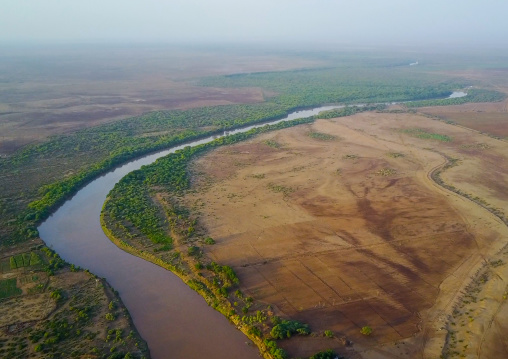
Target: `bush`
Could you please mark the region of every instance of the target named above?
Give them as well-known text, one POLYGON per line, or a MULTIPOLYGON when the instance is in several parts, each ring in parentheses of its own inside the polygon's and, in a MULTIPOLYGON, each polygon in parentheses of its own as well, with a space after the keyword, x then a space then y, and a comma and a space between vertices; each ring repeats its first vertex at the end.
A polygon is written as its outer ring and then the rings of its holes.
POLYGON ((364 326, 360 331, 360 333, 367 336, 371 335, 372 331, 373 331, 371 327, 368 326, 364 326))
POLYGON ((207 237, 204 242, 209 245, 211 245, 215 244, 215 240, 213 238, 209 237, 207 237))
POLYGON ((188 248, 188 255, 193 256, 197 255, 199 252, 199 247, 195 246, 192 246, 188 248))
POLYGON ((308 325, 301 323, 297 321, 284 320, 278 324, 273 327, 270 333, 274 339, 279 339, 290 338, 292 334, 308 335, 310 332, 308 325))
POLYGON ((310 359, 332 359, 339 358, 337 354, 334 351, 330 350, 325 350, 327 351, 320 352, 310 357, 310 359))
POLYGON ((288 356, 284 349, 280 348, 278 348, 276 342, 272 340, 269 340, 265 339, 264 342, 268 352, 276 359, 286 359, 288 356))
POLYGON ((324 333, 325 336, 329 338, 333 338, 334 335, 332 331, 330 330, 325 330, 324 333))
POLYGON ((108 313, 105 315, 105 319, 109 321, 113 321, 115 320, 115 316, 111 313, 108 313))

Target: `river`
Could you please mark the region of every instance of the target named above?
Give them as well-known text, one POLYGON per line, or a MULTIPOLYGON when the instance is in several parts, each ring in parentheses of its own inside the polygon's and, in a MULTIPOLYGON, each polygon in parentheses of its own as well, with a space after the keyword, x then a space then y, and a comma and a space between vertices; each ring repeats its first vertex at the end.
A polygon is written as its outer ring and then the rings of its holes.
MULTIPOLYGON (((246 337, 221 314, 210 308, 202 297, 192 290, 171 272, 119 249, 103 233, 100 223, 100 214, 107 195, 117 182, 128 173, 153 162, 157 159, 184 147, 208 142, 219 136, 211 136, 134 160, 105 174, 88 184, 62 205, 58 210, 39 226, 40 237, 66 261, 88 269, 93 273, 106 279, 117 291, 131 314, 133 321, 141 336, 147 341, 153 359, 205 358, 212 359, 238 358, 251 359, 258 358, 258 350, 246 337)), ((267 122, 271 124, 311 116, 323 111, 344 106, 325 106, 314 109, 291 112, 286 118, 267 122)), ((247 131, 252 128, 266 125, 264 123, 227 132, 230 134, 247 131)))
POLYGON ((452 93, 448 98, 449 99, 455 98, 459 98, 467 96, 467 93, 462 91, 456 91, 452 93))

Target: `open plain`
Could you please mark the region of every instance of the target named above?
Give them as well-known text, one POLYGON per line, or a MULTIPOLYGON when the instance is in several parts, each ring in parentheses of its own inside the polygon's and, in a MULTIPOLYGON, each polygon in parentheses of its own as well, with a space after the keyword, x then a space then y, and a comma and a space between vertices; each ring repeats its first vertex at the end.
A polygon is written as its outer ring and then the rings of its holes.
MULTIPOLYGON (((359 114, 339 119, 325 120, 264 135, 243 143, 218 149, 195 161, 192 167, 194 193, 186 196, 187 205, 199 214, 198 224, 218 243, 205 249, 205 255, 213 260, 233 267, 240 279, 241 290, 258 301, 272 307, 277 315, 308 323, 314 335, 306 338, 296 337, 279 344, 293 357, 304 357, 327 346, 350 356, 358 355, 365 358, 435 358, 440 356, 469 355, 467 343, 455 343, 456 332, 468 332, 469 350, 484 358, 491 357, 478 349, 482 340, 484 348, 503 348, 507 341, 499 335, 482 338, 482 332, 469 330, 467 325, 451 329, 449 319, 452 313, 461 313, 460 302, 480 269, 488 267, 489 259, 502 255, 502 249, 508 242, 505 214, 500 209, 507 207, 508 169, 498 164, 507 162, 508 143, 459 126, 455 126, 417 114, 384 112, 359 114), (368 337, 359 333, 363 326, 371 326, 374 332, 368 337), (354 342, 353 349, 344 347, 343 336, 354 342), (324 338, 324 330, 332 330, 336 339, 324 338), (437 177, 448 189, 435 183, 437 177)), ((501 282, 487 295, 502 304, 505 297, 506 273, 495 278, 501 282)), ((486 314, 476 320, 474 325, 488 325, 493 316, 486 314)), ((507 270, 501 257, 497 271, 507 270)))

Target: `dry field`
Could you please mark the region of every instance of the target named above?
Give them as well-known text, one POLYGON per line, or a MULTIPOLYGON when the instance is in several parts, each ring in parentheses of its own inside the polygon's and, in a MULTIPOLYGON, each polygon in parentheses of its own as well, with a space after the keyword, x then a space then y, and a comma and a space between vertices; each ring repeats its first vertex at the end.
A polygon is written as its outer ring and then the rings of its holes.
MULTIPOLYGON (((328 339, 320 335, 293 339, 280 344, 294 357, 307 356, 325 348, 365 358, 438 358, 447 339, 448 318, 478 269, 508 242, 508 229, 498 218, 476 203, 439 186, 430 177, 431 172, 446 163, 445 157, 459 159, 458 165, 447 170, 441 176, 445 182, 479 198, 493 207, 507 208, 508 168, 508 144, 459 126, 454 126, 419 115, 400 113, 367 113, 334 120, 320 120, 312 125, 301 126, 261 136, 253 140, 214 151, 193 163, 195 193, 187 196, 186 201, 199 215, 199 224, 217 241, 216 245, 206 247, 206 255, 219 263, 232 266, 238 274, 242 291, 260 302, 273 307, 276 314, 308 323, 315 334, 331 329, 337 338, 345 336, 354 342, 354 351, 346 349, 339 339, 328 339), (450 142, 416 137, 417 129, 433 134, 450 136, 450 142), (365 324, 374 328, 371 337, 362 336, 359 331, 365 324)), ((481 339, 478 330, 470 335, 470 348, 483 339, 485 348, 503 348, 504 337, 494 335, 481 339)), ((502 302, 503 292, 491 294, 502 302)))

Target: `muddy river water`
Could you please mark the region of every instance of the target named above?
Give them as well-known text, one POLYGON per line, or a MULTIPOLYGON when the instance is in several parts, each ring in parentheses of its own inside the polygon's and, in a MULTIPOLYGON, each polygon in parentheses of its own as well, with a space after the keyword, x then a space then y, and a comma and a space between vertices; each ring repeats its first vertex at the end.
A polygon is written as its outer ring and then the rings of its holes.
MULTIPOLYGON (((100 223, 100 212, 107 195, 117 182, 128 173, 152 162, 159 158, 186 146, 191 146, 212 141, 214 136, 146 156, 130 162, 98 178, 83 188, 62 206, 39 227, 40 237, 66 261, 88 269, 93 273, 106 279, 118 292, 129 311, 136 327, 148 344, 153 359, 205 358, 209 359, 244 358, 258 358, 258 349, 239 331, 221 314, 210 308, 203 298, 182 282, 180 278, 165 269, 125 252, 114 245, 103 233, 100 223)), ((272 123, 306 117, 340 106, 326 106, 308 110, 296 111, 283 118, 272 123)), ((232 131, 229 134, 247 131, 262 124, 232 131)))

